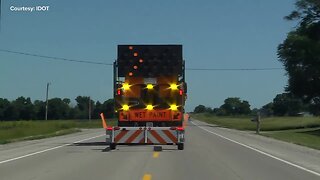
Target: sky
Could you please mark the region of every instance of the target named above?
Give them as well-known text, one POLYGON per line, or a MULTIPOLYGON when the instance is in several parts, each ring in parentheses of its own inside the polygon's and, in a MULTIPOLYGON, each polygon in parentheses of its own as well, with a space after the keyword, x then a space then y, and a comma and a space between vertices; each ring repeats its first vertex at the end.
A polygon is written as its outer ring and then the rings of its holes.
MULTIPOLYGON (((117 44, 183 44, 183 56, 187 68, 213 68, 217 69, 242 68, 283 68, 282 64, 277 60, 277 47, 286 37, 288 32, 294 29, 296 23, 286 21, 282 18, 289 14, 294 8, 294 0, 232 0, 228 1, 222 0, 129 0, 91 0, 4 0, 2 4, 0 38, 0 49, 79 60, 108 63, 113 63, 117 56, 117 44), (12 11, 13 7, 34 7, 36 6, 49 6, 49 11, 12 11)), ((50 81, 49 98, 57 97, 75 99, 78 95, 89 96, 94 100, 105 101, 113 96, 112 83, 113 79, 112 66, 56 61, 39 57, 28 56, 0 51, 0 98, 5 98, 13 100, 20 96, 29 97, 33 100, 45 100, 46 84, 50 81)), ((287 82, 287 77, 283 69, 264 71, 186 71, 186 80, 188 84, 188 97, 186 105, 187 111, 192 111, 199 103, 209 107, 219 107, 227 97, 238 97, 249 102, 252 108, 258 108, 272 101, 277 94, 283 93, 287 82)))

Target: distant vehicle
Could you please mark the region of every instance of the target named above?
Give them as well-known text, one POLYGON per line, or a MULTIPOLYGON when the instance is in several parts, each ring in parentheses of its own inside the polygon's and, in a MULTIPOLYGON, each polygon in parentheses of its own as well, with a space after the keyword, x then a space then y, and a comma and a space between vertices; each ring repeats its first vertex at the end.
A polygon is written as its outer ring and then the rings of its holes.
POLYGON ((107 140, 110 144, 110 149, 115 149, 117 144, 143 144, 164 145, 166 144, 177 145, 179 150, 184 150, 184 135, 185 131, 184 122, 188 116, 184 114, 185 110, 184 107, 187 95, 187 86, 185 80, 185 63, 182 56, 182 45, 118 45, 118 57, 114 64, 114 90, 115 110, 118 120, 118 127, 107 127, 107 140))

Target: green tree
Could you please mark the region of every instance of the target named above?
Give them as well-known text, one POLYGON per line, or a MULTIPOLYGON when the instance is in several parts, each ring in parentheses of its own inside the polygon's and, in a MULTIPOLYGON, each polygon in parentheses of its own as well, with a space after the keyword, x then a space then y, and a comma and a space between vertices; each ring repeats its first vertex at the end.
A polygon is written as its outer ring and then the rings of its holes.
POLYGON ((45 110, 46 102, 38 100, 35 100, 33 104, 34 104, 35 118, 36 119, 40 120, 44 120, 45 118, 45 110))
POLYGON ((274 98, 273 103, 273 109, 274 115, 281 116, 287 115, 286 114, 288 110, 288 98, 286 94, 285 93, 283 94, 279 94, 274 98))
POLYGON ((236 97, 230 97, 224 100, 224 104, 220 106, 221 112, 225 111, 225 115, 247 115, 251 113, 250 106, 249 102, 247 101, 241 101, 240 98, 236 97))
POLYGON ((246 115, 250 114, 251 112, 250 106, 249 102, 244 100, 244 101, 241 102, 239 109, 239 114, 246 115))
POLYGON ((30 120, 34 118, 35 116, 34 106, 29 97, 27 98, 26 98, 22 96, 20 97, 19 97, 14 101, 11 103, 12 109, 11 113, 15 113, 11 115, 11 118, 16 117, 14 118, 18 118, 15 120, 30 120))
MULTIPOLYGON (((296 30, 289 33, 285 41, 278 46, 278 53, 279 61, 283 63, 288 76, 288 84, 285 91, 287 91, 316 107, 320 105, 318 100, 320 97, 320 35, 320 0, 298 0, 296 3, 296 10, 286 17, 287 20, 298 20, 299 24, 296 30)), ((320 112, 320 109, 316 111, 320 112)))
POLYGON ((77 103, 77 107, 78 107, 80 111, 87 111, 88 109, 89 99, 91 99, 87 96, 77 96, 77 98, 75 99, 77 103))
POLYGON ((193 112, 196 113, 201 113, 206 112, 206 107, 203 105, 200 105, 196 106, 193 112))
POLYGON ((66 104, 70 105, 71 100, 68 98, 64 98, 62 101, 66 104))
POLYGON ((312 103, 309 105, 309 109, 312 114, 319 116, 320 114, 320 97, 316 98, 314 98, 312 103))
POLYGON ((273 103, 271 103, 273 102, 269 103, 263 106, 260 110, 260 112, 263 114, 261 115, 268 116, 272 116, 274 114, 273 109, 273 103))
POLYGON ((105 101, 102 105, 101 113, 102 112, 103 112, 106 118, 110 118, 114 117, 114 103, 113 99, 109 99, 105 101))
POLYGON ((95 104, 95 108, 93 112, 93 118, 98 119, 100 118, 100 113, 104 113, 104 116, 107 118, 113 118, 114 116, 114 103, 113 99, 109 99, 107 100, 103 103, 101 104, 98 100, 95 104))
POLYGON ((4 116, 6 120, 20 120, 20 112, 18 108, 11 102, 9 106, 4 113, 4 116))
POLYGON ((9 101, 6 99, 0 98, 0 122, 1 120, 5 120, 7 119, 6 114, 5 114, 8 109, 10 105, 10 101, 9 101))
POLYGON ((78 110, 77 106, 73 107, 70 107, 70 110, 68 118, 69 116, 69 119, 78 119, 81 113, 79 109, 78 110))
POLYGON ((250 115, 252 116, 256 116, 258 113, 259 112, 260 112, 258 108, 253 108, 251 111, 250 115))
POLYGON ((95 119, 99 119, 100 118, 100 114, 102 111, 102 103, 101 105, 100 101, 97 101, 94 106, 94 111, 93 109, 92 117, 95 119))
POLYGON ((227 114, 226 110, 221 108, 214 108, 213 110, 214 114, 216 114, 218 116, 226 116, 227 114))
POLYGON ((48 119, 68 119, 69 117, 70 108, 69 105, 60 98, 53 98, 48 101, 48 119))
POLYGON ((295 116, 296 115, 304 109, 304 105, 301 99, 295 97, 288 93, 282 93, 284 94, 279 94, 274 98, 273 103, 273 109, 274 115, 281 116, 287 115, 291 116, 295 116))
POLYGON ((76 118, 81 119, 87 119, 89 114, 89 101, 90 99, 91 106, 91 110, 95 109, 94 108, 94 104, 95 104, 93 100, 91 100, 89 96, 79 96, 75 99, 77 103, 77 106, 75 108, 79 109, 74 111, 76 112, 76 118))
POLYGON ((285 19, 290 20, 296 20, 300 21, 300 26, 307 26, 311 24, 318 23, 319 23, 320 19, 320 1, 318 0, 297 0, 295 4, 296 8, 296 10, 292 11, 290 15, 286 16, 285 19))
POLYGON ((212 108, 210 107, 206 107, 205 112, 209 113, 214 114, 214 112, 212 108))

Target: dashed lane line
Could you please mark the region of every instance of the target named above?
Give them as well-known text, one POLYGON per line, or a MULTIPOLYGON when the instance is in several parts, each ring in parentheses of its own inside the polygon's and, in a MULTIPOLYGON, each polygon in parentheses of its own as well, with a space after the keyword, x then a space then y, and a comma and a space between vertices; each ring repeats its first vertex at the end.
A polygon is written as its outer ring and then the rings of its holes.
POLYGON ((153 158, 158 158, 159 156, 159 152, 154 152, 153 154, 153 158))

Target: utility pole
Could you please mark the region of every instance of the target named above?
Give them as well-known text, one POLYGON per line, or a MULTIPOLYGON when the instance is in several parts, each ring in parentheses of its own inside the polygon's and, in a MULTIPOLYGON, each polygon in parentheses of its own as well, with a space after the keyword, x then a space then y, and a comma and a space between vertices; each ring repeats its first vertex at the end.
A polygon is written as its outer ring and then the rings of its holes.
POLYGON ((259 111, 257 114, 256 128, 256 134, 260 134, 260 127, 261 115, 259 111))
POLYGON ((47 83, 46 94, 46 106, 45 119, 46 121, 48 118, 48 99, 49 87, 50 83, 47 83))
POLYGON ((91 119, 91 99, 89 95, 89 99, 88 110, 88 117, 90 121, 91 119))

